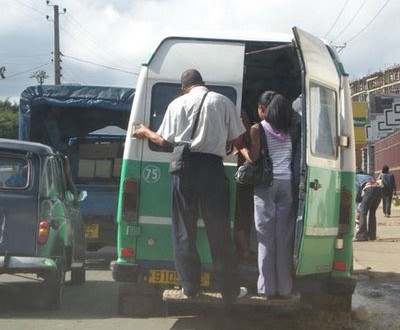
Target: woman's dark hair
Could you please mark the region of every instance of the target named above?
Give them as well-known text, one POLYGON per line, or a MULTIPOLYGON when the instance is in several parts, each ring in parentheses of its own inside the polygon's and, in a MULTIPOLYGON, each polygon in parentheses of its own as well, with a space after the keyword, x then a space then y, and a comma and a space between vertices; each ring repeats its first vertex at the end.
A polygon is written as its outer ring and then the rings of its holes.
POLYGON ((385 164, 382 168, 382 173, 388 173, 389 171, 389 167, 386 165, 385 164))
POLYGON ((267 91, 262 93, 259 99, 259 105, 265 107, 264 118, 273 128, 287 133, 291 125, 291 121, 293 113, 292 107, 290 102, 283 96, 275 92, 271 91, 267 91))
POLYGON ((199 71, 195 69, 189 69, 185 71, 184 71, 181 76, 181 86, 185 88, 197 85, 204 85, 204 82, 202 77, 199 71))

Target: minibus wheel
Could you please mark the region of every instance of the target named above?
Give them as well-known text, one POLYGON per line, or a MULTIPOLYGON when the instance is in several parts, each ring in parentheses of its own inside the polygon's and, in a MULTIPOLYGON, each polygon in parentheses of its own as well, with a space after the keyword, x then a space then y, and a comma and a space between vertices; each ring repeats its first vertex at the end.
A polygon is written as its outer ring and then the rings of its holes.
POLYGON ((351 312, 352 298, 352 294, 346 293, 335 294, 328 292, 301 292, 300 304, 310 306, 314 309, 319 310, 326 310, 340 312, 344 312, 348 313, 351 312))
POLYGON ((120 282, 118 290, 118 314, 122 316, 135 317, 141 317, 166 316, 166 304, 162 299, 160 288, 155 285, 149 284, 145 282, 120 282))

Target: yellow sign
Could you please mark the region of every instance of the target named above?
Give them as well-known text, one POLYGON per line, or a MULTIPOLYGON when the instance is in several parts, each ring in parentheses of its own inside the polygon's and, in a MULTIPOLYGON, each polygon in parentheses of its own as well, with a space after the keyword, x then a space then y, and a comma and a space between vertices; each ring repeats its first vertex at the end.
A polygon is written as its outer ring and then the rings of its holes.
POLYGON ((354 102, 352 103, 353 115, 354 129, 355 135, 355 141, 356 145, 359 144, 366 144, 366 136, 365 125, 367 124, 368 118, 368 103, 366 102, 354 102))
POLYGON ((86 224, 85 227, 85 235, 87 239, 97 239, 99 236, 99 225, 97 224, 86 224))

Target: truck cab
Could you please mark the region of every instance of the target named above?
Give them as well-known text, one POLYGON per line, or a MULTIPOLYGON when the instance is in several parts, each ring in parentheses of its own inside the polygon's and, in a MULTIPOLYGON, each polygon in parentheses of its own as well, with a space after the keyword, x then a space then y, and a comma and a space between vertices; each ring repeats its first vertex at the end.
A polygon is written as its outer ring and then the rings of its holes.
MULTIPOLYGON (((163 306, 161 298, 165 289, 179 288, 179 282, 174 267, 171 237, 171 177, 168 170, 171 149, 163 149, 146 140, 135 139, 132 135, 135 125, 142 122, 156 132, 161 123, 168 104, 181 93, 179 80, 182 72, 191 67, 200 71, 208 88, 225 95, 235 103, 239 114, 244 108, 250 118, 256 121, 257 99, 264 90, 273 90, 285 96, 288 100, 299 104, 301 130, 300 165, 296 187, 298 191, 296 213, 293 220, 296 224, 293 240, 293 267, 295 271, 295 289, 303 303, 323 305, 349 311, 355 284, 351 274, 354 208, 355 150, 348 77, 334 49, 323 41, 294 26, 292 35, 266 34, 262 36, 237 36, 230 38, 168 37, 162 41, 140 73, 129 121, 122 164, 118 211, 118 259, 112 262, 113 278, 120 283, 119 310, 121 314, 136 315, 156 312, 157 306, 163 306)), ((211 258, 204 226, 200 218, 198 225, 197 245, 203 265, 203 287, 213 290, 211 258)), ((237 158, 229 153, 224 160, 225 170, 230 186, 232 225, 236 202, 234 174, 237 167, 237 158)), ((258 274, 256 262, 252 265, 241 264, 239 270, 243 284, 254 288, 258 274)))

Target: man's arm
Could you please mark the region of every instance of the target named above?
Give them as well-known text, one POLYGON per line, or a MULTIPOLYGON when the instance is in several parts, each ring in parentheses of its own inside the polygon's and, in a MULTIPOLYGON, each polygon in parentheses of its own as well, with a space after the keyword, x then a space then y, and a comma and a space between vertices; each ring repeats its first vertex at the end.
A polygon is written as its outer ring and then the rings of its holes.
POLYGON ((141 139, 147 139, 156 144, 162 147, 166 147, 172 145, 167 141, 163 138, 163 137, 142 124, 140 124, 138 129, 135 130, 132 134, 133 137, 141 139))
MULTIPOLYGON (((229 141, 228 142, 234 146, 239 152, 245 148, 246 148, 246 146, 244 142, 244 134, 246 133, 243 133, 243 134, 236 138, 236 139, 229 141)), ((243 156, 247 159, 245 155, 243 156)), ((243 152, 242 153, 243 155, 243 152)))

